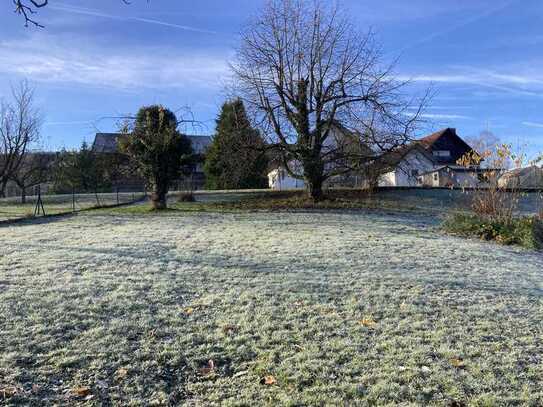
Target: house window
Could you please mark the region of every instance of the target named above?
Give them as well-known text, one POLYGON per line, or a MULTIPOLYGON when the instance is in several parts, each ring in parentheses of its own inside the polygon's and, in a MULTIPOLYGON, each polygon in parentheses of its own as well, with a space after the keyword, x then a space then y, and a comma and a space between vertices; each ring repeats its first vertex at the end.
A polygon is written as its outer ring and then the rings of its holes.
POLYGON ((434 181, 438 181, 439 178, 437 173, 434 173, 433 177, 434 179, 434 181))
POLYGON ((435 150, 434 152, 433 150, 433 155, 437 157, 450 157, 451 155, 450 151, 448 150, 435 150))

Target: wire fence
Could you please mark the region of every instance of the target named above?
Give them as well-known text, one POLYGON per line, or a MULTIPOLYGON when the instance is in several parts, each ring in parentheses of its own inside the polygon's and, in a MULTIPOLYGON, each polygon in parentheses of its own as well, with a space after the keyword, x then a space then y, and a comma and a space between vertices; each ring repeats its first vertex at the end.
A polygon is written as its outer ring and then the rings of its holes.
POLYGON ((58 194, 46 193, 42 193, 42 188, 35 188, 31 191, 31 195, 17 195, 0 199, 0 221, 8 221, 17 219, 69 213, 95 208, 108 207, 119 205, 135 203, 144 200, 147 196, 147 192, 143 187, 119 186, 106 191, 102 190, 100 192, 78 191, 74 190, 70 193, 58 194))

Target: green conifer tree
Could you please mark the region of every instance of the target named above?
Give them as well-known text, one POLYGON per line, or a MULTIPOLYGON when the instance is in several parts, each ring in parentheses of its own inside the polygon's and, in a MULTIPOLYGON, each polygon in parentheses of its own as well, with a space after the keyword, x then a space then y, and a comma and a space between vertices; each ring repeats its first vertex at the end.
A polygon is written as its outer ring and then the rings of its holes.
POLYGON ((211 189, 240 189, 263 188, 267 187, 266 173, 268 161, 264 151, 265 144, 258 131, 251 126, 243 102, 238 99, 224 103, 216 123, 216 132, 213 141, 206 154, 204 169, 206 177, 206 186, 211 189))

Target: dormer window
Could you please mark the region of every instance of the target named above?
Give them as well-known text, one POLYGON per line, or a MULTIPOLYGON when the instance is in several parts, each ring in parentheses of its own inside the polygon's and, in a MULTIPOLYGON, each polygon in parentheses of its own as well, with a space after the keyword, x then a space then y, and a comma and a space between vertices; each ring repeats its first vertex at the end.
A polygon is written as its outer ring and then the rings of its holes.
POLYGON ((451 156, 451 154, 449 150, 436 150, 432 152, 435 157, 447 157, 447 158, 451 156))

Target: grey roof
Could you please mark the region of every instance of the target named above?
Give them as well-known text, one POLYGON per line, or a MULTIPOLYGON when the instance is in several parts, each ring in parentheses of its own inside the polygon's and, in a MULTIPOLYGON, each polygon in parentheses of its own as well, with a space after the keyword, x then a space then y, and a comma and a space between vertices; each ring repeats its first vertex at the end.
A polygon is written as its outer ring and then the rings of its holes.
POLYGON ((92 147, 92 151, 100 153, 112 153, 117 151, 118 137, 121 135, 118 133, 96 133, 94 141, 92 147))
MULTIPOLYGON (((117 151, 119 138, 124 135, 120 133, 96 133, 92 148, 94 152, 103 153, 113 153, 117 151)), ((198 154, 204 153, 207 147, 212 143, 212 136, 186 135, 191 141, 194 152, 198 154)))
POLYGON ((210 136, 191 135, 187 135, 187 137, 191 140, 193 151, 198 154, 201 154, 205 152, 205 151, 209 146, 212 142, 213 138, 210 136))

